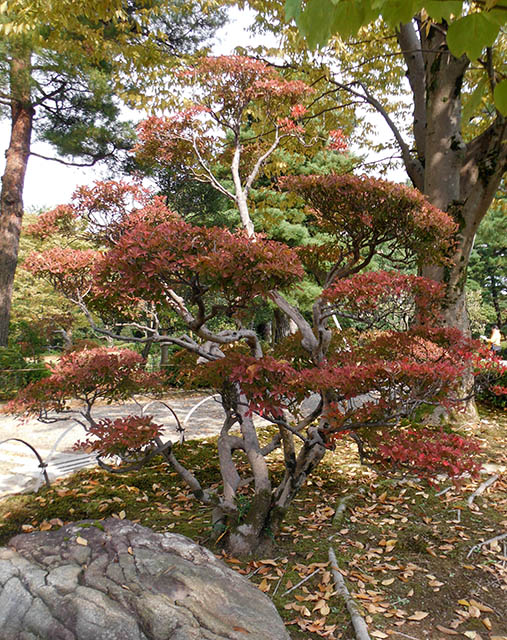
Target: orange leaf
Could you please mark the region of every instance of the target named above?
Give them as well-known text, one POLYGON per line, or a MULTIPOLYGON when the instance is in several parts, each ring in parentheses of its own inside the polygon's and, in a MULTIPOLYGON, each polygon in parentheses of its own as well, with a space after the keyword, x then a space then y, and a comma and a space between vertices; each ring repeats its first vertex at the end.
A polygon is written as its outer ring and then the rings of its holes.
POLYGON ((473 599, 470 599, 470 604, 478 609, 483 612, 491 613, 494 611, 490 607, 483 604, 473 599))

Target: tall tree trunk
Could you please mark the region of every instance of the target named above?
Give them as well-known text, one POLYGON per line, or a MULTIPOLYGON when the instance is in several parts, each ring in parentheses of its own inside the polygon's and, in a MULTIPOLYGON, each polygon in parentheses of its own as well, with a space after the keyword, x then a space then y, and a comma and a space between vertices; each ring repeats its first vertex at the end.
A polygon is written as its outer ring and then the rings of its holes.
MULTIPOLYGON (((426 124, 424 167, 424 182, 423 191, 433 205, 459 219, 458 244, 450 265, 445 268, 426 264, 422 268, 422 275, 447 284, 447 296, 445 310, 445 318, 446 324, 460 328, 465 334, 469 332, 464 296, 464 285, 468 260, 461 259, 465 245, 470 235, 469 230, 464 228, 460 208, 460 172, 465 152, 465 147, 461 135, 461 105, 460 92, 464 74, 469 63, 466 57, 456 59, 446 48, 446 35, 442 30, 432 27, 423 39, 427 45, 424 57, 426 84, 426 124)), ((475 234, 475 229, 472 235, 472 241, 475 234)))
MULTIPOLYGON (((428 198, 431 203, 452 215, 458 226, 455 249, 446 268, 425 264, 421 274, 446 284, 447 293, 444 314, 445 324, 469 333, 464 291, 468 262, 477 230, 492 201, 506 167, 507 154, 505 118, 498 113, 490 126, 467 144, 463 142, 461 116, 461 93, 463 80, 470 63, 466 57, 456 58, 449 51, 446 40, 447 24, 443 22, 427 29, 427 23, 422 23, 417 34, 413 23, 402 25, 398 34, 398 40, 405 59, 414 101, 414 124, 413 128, 416 150, 405 162, 407 171, 413 182, 428 198)), ((490 82, 493 88, 495 80, 492 76, 490 82)))
POLYGON ((34 110, 30 98, 31 53, 29 49, 19 46, 10 62, 11 118, 11 136, 6 155, 6 162, 0 197, 0 346, 7 346, 11 302, 14 278, 18 257, 18 252, 23 212, 23 192, 25 175, 29 154, 34 110))
MULTIPOLYGON (((456 58, 449 51, 446 40, 447 25, 443 22, 427 29, 426 23, 421 24, 417 35, 413 23, 400 26, 398 41, 403 52, 414 101, 414 125, 413 130, 417 152, 404 160, 407 171, 415 186, 424 192, 431 203, 450 214, 458 225, 456 243, 448 264, 444 267, 427 264, 422 265, 420 273, 446 285, 446 299, 442 310, 445 325, 458 328, 470 336, 469 323, 465 300, 465 285, 469 260, 476 232, 492 201, 506 168, 507 154, 505 118, 498 113, 490 126, 467 144, 463 142, 461 116, 461 93, 463 80, 470 63, 466 57, 456 58)), ((475 405, 472 400, 468 405, 468 415, 476 415, 475 405)), ((465 379, 463 392, 467 395, 472 382, 465 379)), ((490 83, 493 90, 495 79, 492 75, 490 83)))

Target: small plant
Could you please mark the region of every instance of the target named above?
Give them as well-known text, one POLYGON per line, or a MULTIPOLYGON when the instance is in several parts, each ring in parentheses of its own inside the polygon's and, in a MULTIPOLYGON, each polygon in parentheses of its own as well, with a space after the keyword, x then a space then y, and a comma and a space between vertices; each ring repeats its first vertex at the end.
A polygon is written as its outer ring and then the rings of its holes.
POLYGON ((489 406, 500 409, 507 409, 507 368, 498 357, 485 347, 483 346, 480 350, 475 360, 475 382, 476 396, 478 400, 489 406))
POLYGON ((382 433, 376 452, 375 459, 382 466, 386 468, 404 469, 422 477, 431 478, 439 474, 446 474, 454 480, 467 473, 474 477, 478 475, 481 465, 476 456, 481 450, 480 444, 476 440, 440 430, 433 430, 428 428, 418 429, 409 428, 395 433, 382 433))

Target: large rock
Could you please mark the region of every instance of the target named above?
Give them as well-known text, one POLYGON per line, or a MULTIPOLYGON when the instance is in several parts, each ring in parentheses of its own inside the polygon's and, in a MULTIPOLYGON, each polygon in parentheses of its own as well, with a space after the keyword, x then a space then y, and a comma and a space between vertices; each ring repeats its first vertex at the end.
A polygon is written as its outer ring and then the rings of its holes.
POLYGON ((208 550, 179 535, 155 533, 149 529, 125 520, 109 519, 101 522, 85 521, 65 526, 57 531, 29 533, 12 538, 9 548, 0 548, 0 640, 290 640, 282 621, 270 600, 248 581, 227 567, 208 550))

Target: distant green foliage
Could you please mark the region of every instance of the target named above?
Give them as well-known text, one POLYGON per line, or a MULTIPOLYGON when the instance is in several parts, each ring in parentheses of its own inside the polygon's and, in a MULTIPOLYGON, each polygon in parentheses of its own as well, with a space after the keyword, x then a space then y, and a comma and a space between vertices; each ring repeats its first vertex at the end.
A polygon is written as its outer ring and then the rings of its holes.
MULTIPOLYGON (((55 233, 49 238, 42 239, 28 232, 29 227, 40 220, 43 212, 31 214, 25 214, 23 230, 20 239, 19 260, 15 278, 11 312, 10 336, 9 340, 10 346, 17 345, 25 356, 34 357, 44 351, 48 346, 61 343, 65 331, 69 336, 72 331, 90 333, 88 322, 72 303, 54 289, 49 283, 35 277, 22 267, 27 257, 33 251, 56 246, 68 246, 71 238, 65 233, 55 233)), ((75 229, 72 238, 72 244, 83 248, 91 246, 84 237, 79 237, 75 229)))
POLYGON ((0 400, 4 400, 14 396, 17 391, 30 383, 41 379, 47 375, 48 373, 43 364, 38 360, 29 360, 24 357, 21 351, 18 347, 0 347, 0 400))
POLYGON ((479 227, 470 259, 468 274, 468 289, 481 291, 483 302, 483 313, 487 318, 487 322, 496 323, 501 329, 506 322, 507 302, 507 214, 505 199, 497 199, 479 227))

